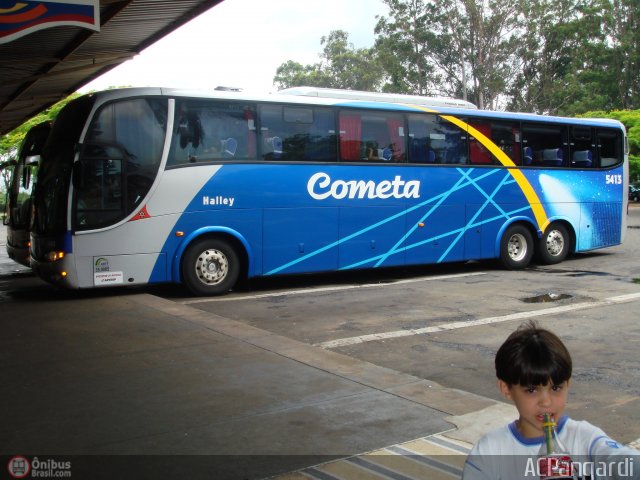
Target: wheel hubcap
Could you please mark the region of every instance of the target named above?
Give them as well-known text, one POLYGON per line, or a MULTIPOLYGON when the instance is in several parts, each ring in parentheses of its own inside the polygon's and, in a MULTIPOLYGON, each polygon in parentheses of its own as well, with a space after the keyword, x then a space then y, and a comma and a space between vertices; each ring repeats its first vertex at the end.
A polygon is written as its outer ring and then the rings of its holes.
POLYGON ((515 234, 510 237, 508 244, 508 254, 510 258, 514 261, 518 262, 525 258, 527 251, 527 244, 525 239, 522 234, 515 234))
POLYGON ((560 254, 563 250, 564 246, 564 239, 561 233, 557 230, 552 230, 547 236, 546 240, 546 244, 547 252, 552 256, 556 256, 560 254))
POLYGON ((224 280, 229 271, 229 266, 227 258, 220 250, 211 249, 203 252, 199 255, 195 268, 197 276, 204 284, 211 285, 217 284, 224 280))

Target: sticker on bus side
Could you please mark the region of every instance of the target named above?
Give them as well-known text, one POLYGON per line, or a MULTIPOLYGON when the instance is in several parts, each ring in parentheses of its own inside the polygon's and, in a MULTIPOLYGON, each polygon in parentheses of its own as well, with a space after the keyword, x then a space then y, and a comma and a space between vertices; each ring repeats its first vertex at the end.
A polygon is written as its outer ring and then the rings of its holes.
POLYGON ((124 276, 122 271, 116 272, 108 272, 100 272, 94 273, 94 285, 97 286, 112 285, 116 285, 123 284, 123 278, 124 276))

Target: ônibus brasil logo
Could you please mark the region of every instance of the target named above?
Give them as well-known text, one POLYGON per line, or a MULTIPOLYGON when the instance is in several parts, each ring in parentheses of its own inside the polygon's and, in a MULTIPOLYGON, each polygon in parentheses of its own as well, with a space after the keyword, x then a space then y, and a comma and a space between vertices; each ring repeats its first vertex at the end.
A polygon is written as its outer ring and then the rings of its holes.
POLYGON ((15 456, 10 459, 7 467, 9 473, 12 478, 22 479, 27 477, 31 470, 31 466, 29 460, 22 456, 15 456))

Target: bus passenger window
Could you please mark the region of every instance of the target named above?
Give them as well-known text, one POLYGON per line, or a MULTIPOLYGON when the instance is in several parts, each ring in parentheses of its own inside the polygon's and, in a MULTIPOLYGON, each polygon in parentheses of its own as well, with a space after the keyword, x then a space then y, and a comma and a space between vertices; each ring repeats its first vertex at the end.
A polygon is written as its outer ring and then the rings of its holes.
POLYGON ((409 130, 410 162, 415 163, 458 164, 466 164, 468 159, 467 144, 467 133, 455 125, 436 115, 426 114, 428 115, 409 115, 409 130))
POLYGON ((568 157, 567 127, 562 126, 558 126, 539 124, 524 124, 522 130, 523 142, 522 140, 523 154, 523 165, 528 166, 557 167, 569 166, 568 157))
POLYGON ((595 166, 594 160, 595 148, 591 127, 583 126, 573 126, 570 130, 570 140, 571 162, 571 166, 577 168, 590 168, 595 166))
POLYGON ((600 163, 600 167, 607 168, 622 163, 623 157, 622 134, 617 130, 613 130, 597 129, 597 144, 600 163))
MULTIPOLYGON (((471 126, 494 144, 512 161, 517 165, 520 161, 520 131, 519 124, 515 124, 491 121, 486 121, 479 119, 475 119, 470 122, 471 126)), ((469 151, 471 164, 502 164, 482 143, 481 140, 471 135, 469 137, 469 151)))
POLYGON ((255 107, 241 103, 204 100, 185 100, 177 102, 173 137, 167 165, 171 166, 222 160, 245 160, 255 158, 256 152, 255 107))
POLYGON ((270 105, 263 105, 260 109, 261 147, 261 157, 265 160, 288 161, 314 161, 321 162, 336 161, 335 119, 331 110, 323 107, 270 105))
POLYGON ((340 112, 340 142, 341 160, 346 161, 355 161, 391 163, 404 162, 406 158, 405 149, 405 130, 403 117, 399 114, 363 111, 345 111, 340 112))

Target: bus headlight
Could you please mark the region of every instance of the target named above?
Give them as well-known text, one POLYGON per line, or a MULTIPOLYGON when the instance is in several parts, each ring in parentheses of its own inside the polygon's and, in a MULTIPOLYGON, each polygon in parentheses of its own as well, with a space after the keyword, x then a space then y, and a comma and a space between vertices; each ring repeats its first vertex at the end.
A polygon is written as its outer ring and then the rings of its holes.
POLYGON ((47 253, 45 257, 47 261, 51 262, 55 262, 65 257, 65 253, 61 251, 52 251, 47 253))

